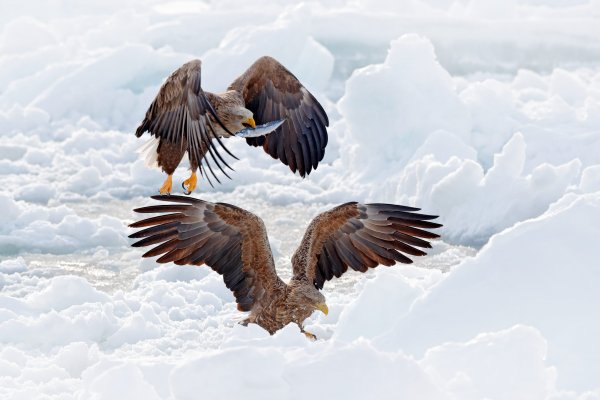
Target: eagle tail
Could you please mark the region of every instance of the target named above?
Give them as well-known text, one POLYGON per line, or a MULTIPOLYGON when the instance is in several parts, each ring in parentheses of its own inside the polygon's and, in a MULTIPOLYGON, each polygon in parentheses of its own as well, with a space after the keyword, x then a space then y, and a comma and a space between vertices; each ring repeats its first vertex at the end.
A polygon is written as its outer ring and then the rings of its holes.
POLYGON ((152 135, 151 139, 146 142, 138 148, 137 152, 142 155, 145 160, 145 165, 148 167, 154 167, 159 168, 158 161, 158 148, 160 141, 160 139, 153 136, 152 135))

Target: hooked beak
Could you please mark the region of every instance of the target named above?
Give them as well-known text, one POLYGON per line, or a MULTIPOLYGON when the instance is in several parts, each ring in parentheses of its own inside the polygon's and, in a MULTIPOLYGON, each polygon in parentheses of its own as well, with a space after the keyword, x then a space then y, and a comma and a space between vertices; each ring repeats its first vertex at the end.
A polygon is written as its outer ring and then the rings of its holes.
POLYGON ((250 117, 242 124, 247 127, 249 126, 253 128, 256 128, 256 124, 254 119, 252 118, 254 117, 250 117))
POLYGON ((326 304, 324 303, 319 303, 315 305, 315 309, 320 311, 324 313, 326 315, 328 315, 328 308, 326 304))

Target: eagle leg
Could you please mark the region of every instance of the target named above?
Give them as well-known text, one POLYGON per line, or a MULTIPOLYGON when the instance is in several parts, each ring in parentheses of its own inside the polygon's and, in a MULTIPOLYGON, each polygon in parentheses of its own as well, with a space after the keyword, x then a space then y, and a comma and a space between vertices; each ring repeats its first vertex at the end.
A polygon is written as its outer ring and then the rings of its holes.
POLYGON ((172 190, 172 175, 168 175, 166 179, 163 184, 159 190, 160 194, 170 194, 172 190))
POLYGON ((188 179, 182 182, 182 187, 184 190, 186 195, 190 195, 192 191, 196 188, 197 184, 197 178, 195 170, 188 179))
POLYGON ((298 325, 299 327, 301 332, 309 339, 313 341, 315 341, 317 340, 317 336, 310 332, 304 330, 303 325, 302 327, 299 323, 298 325))

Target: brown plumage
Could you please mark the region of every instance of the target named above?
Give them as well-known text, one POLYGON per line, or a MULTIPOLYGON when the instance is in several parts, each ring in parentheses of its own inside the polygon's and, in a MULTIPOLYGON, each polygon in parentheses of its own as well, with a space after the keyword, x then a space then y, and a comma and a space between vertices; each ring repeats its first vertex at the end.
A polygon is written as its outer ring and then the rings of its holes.
POLYGON ((262 147, 268 154, 289 166, 292 172, 297 172, 303 177, 315 169, 323 158, 328 139, 327 133, 328 117, 320 104, 290 71, 273 58, 264 56, 260 58, 229 86, 226 92, 218 94, 203 91, 201 85, 201 60, 194 60, 186 63, 171 74, 162 86, 136 131, 138 137, 147 131, 160 142, 149 150, 149 161, 161 167, 169 176, 161 190, 162 194, 171 192, 170 178, 187 151, 193 176, 184 183, 190 193, 196 185, 195 171, 199 168, 202 175, 206 176, 212 186, 208 172, 219 182, 217 170, 229 177, 225 169, 230 168, 219 151, 220 147, 232 156, 221 141, 221 137, 230 137, 246 127, 282 119, 284 123, 269 135, 246 139, 249 145, 262 147), (215 145, 213 138, 219 145, 215 145))
POLYGON ((143 238, 133 244, 134 247, 153 246, 143 257, 159 256, 158 263, 174 262, 179 265, 207 265, 223 276, 225 284, 234 294, 239 310, 251 312, 243 323, 256 323, 272 334, 289 323, 296 323, 307 336, 315 337, 303 330, 303 321, 317 309, 327 313, 324 296, 320 292, 325 282, 341 275, 350 268, 362 272, 381 264, 390 266, 396 262, 407 263, 413 262, 405 254, 420 256, 427 254, 420 248, 431 248, 427 240, 440 237, 426 229, 438 228, 442 225, 428 221, 438 217, 416 213, 417 208, 388 204, 371 204, 347 203, 320 214, 310 223, 299 247, 292 257, 293 276, 287 285, 277 275, 265 227, 261 219, 248 211, 226 203, 213 203, 182 196, 152 196, 153 199, 172 203, 144 207, 133 210, 139 213, 155 213, 159 215, 132 223, 132 228, 145 228, 130 235, 131 238, 143 238))

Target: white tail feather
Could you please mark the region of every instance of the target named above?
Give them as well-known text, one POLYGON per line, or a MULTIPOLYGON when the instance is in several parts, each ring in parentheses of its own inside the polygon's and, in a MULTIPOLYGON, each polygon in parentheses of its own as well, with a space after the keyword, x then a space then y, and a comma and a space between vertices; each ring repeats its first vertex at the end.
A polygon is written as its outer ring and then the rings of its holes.
POLYGON ((159 167, 157 162, 158 156, 158 152, 159 138, 153 137, 137 149, 137 152, 143 156, 145 160, 145 165, 149 167, 159 167))

